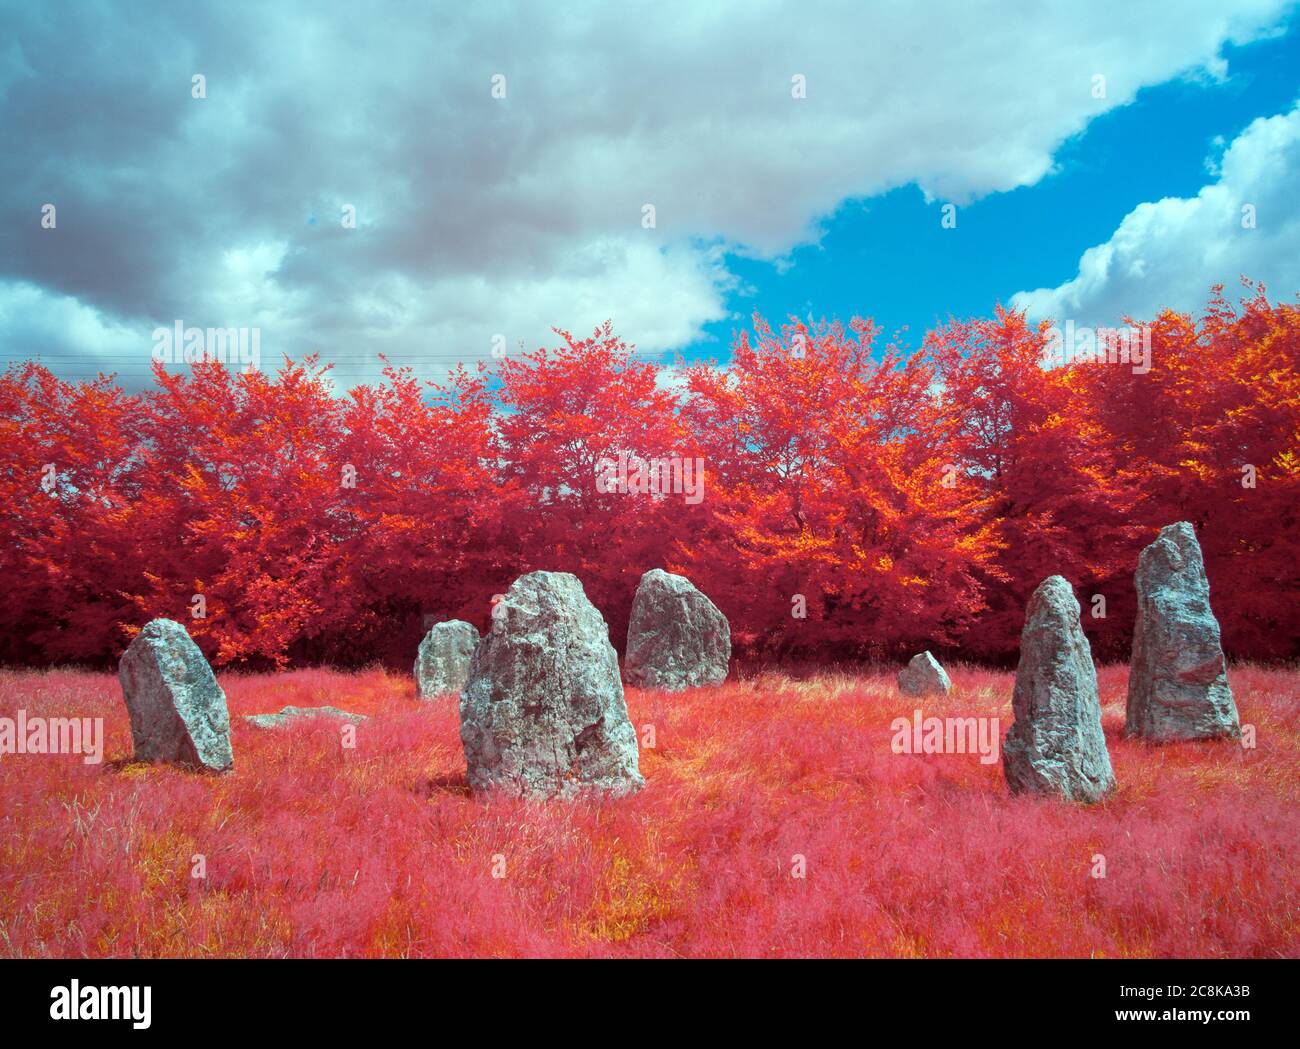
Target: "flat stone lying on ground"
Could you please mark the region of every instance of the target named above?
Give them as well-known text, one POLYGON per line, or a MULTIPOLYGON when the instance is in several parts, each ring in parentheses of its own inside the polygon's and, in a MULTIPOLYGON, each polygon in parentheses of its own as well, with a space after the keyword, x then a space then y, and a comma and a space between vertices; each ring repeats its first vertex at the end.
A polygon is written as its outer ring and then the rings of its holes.
POLYGON ((459 693, 466 681, 473 653, 481 637, 472 624, 457 619, 435 624, 421 641, 414 667, 418 698, 425 699, 449 693, 459 693))
POLYGON ((517 579, 494 609, 490 628, 475 651, 460 703, 460 730, 471 788, 537 797, 568 796, 587 791, 617 796, 640 789, 645 783, 639 771, 637 738, 628 716, 617 659, 605 621, 586 596, 578 579, 569 573, 533 572, 517 579))
POLYGON ((1219 625, 1212 612, 1202 553, 1191 523, 1181 522, 1164 527, 1155 541, 1141 552, 1135 577, 1138 605, 1128 686, 1126 732, 1157 742, 1239 737, 1239 717, 1228 681, 1219 625))
POLYGON ((948 694, 952 687, 951 681, 944 669, 928 650, 913 657, 905 668, 898 673, 898 684, 900 691, 909 696, 918 696, 948 694))
POLYGON ((1013 694, 1014 721, 1003 744, 1003 771, 1012 792, 1055 795, 1067 800, 1097 802, 1114 786, 1114 776, 1103 732, 1096 674, 1089 645, 1079 623, 1080 608, 1069 583, 1060 576, 1050 576, 1037 587, 1028 604, 1013 694))
POLYGON ((332 706, 302 707, 287 705, 277 713, 272 713, 244 716, 244 720, 258 728, 275 728, 297 719, 326 718, 358 723, 368 720, 365 715, 345 711, 332 706))
POLYGON ((166 762, 193 768, 220 771, 233 767, 227 700, 206 660, 181 623, 159 617, 146 624, 124 652, 119 663, 119 679, 130 718, 135 761, 166 762))
POLYGON ((721 684, 727 677, 731 651, 729 623, 717 607, 685 577, 656 568, 643 574, 634 599, 629 625, 624 670, 628 682, 639 687, 678 691, 688 688, 721 684))

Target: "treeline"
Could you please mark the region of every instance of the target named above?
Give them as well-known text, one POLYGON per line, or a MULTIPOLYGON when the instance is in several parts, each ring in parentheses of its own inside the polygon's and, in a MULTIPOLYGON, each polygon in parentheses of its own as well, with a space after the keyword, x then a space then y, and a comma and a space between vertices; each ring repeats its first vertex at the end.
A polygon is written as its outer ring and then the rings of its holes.
POLYGON ((337 395, 320 360, 287 363, 278 373, 235 374, 214 362, 177 376, 158 369, 148 391, 128 394, 112 378, 66 383, 35 363, 12 367, 0 381, 0 527, 5 559, 0 601, 0 662, 110 662, 152 616, 179 619, 217 665, 258 668, 308 663, 409 665, 425 623, 456 617, 486 628, 492 595, 532 568, 576 572, 621 647, 636 581, 651 566, 686 573, 729 617, 740 654, 754 659, 843 660, 903 657, 923 648, 997 663, 1014 658, 1026 597, 1043 577, 1058 572, 1074 582, 1097 656, 1126 658, 1134 613, 1132 578, 1138 552, 1164 524, 1185 519, 1196 525, 1229 657, 1279 661, 1300 656, 1300 307, 1270 301, 1258 287, 1236 308, 1216 289, 1199 321, 1167 311, 1149 323, 1150 371, 1110 362, 1043 367, 1056 334, 1009 311, 932 330, 915 354, 883 346, 871 321, 773 329, 760 318, 736 340, 729 364, 664 368, 640 358, 606 326, 586 339, 558 331, 558 346, 457 373, 438 386, 391 368, 382 383, 337 395), (656 459, 653 485, 637 464, 656 459))

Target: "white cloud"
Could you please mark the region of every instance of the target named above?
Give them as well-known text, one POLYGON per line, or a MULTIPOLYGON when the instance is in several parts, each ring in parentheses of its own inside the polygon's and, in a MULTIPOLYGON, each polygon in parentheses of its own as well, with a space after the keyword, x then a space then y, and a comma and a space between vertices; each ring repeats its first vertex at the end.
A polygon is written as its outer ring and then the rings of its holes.
MULTIPOLYGON (((433 373, 451 360, 487 357, 493 333, 535 348, 555 324, 579 332, 611 316, 619 333, 648 354, 677 348, 725 313, 731 278, 718 260, 723 249, 779 262, 843 202, 914 182, 932 199, 961 201, 1035 182, 1052 169, 1054 150, 1098 115, 1132 100, 1140 87, 1195 73, 1223 76, 1222 46, 1270 33, 1286 0, 1181 0, 1171 6, 1110 2, 1028 6, 1013 19, 997 4, 960 0, 931 4, 757 2, 725 7, 688 1, 626 6, 600 3, 464 5, 449 15, 411 5, 344 16, 332 6, 253 3, 118 10, 79 4, 70 17, 45 18, 38 4, 20 14, 0 75, 0 226, 0 281, 33 283, 143 333, 166 321, 262 326, 264 357, 321 350, 344 383, 375 374, 373 352, 384 351, 433 373), (40 231, 31 218, 43 200, 59 201, 59 232, 40 231), (357 207, 358 229, 339 228, 341 205, 357 207), (189 97, 194 72, 207 76, 207 99, 189 97), (494 73, 507 76, 506 100, 489 97, 494 73), (657 207, 656 229, 640 228, 644 203, 657 207), (793 75, 807 76, 807 98, 791 98, 793 75), (1091 94, 1096 73, 1106 76, 1107 98, 1091 94)), ((23 355, 14 335, 39 321, 17 317, 0 337, 0 354, 23 355)), ((85 361, 106 356, 104 344, 83 342, 85 361)))
POLYGON ((0 332, 5 333, 7 343, 5 359, 17 361, 36 360, 66 378, 92 379, 100 368, 132 374, 137 380, 146 376, 151 358, 151 344, 149 334, 117 321, 67 295, 53 294, 28 282, 0 283, 0 332))
POLYGON ((1127 215, 1107 242, 1088 249, 1080 259, 1077 276, 1057 287, 1018 292, 1010 301, 1014 307, 1026 310, 1033 319, 1052 317, 1091 325, 1117 323, 1125 314, 1141 321, 1153 318, 1164 306, 1195 314, 1205 305, 1211 284, 1222 283, 1234 289, 1240 276, 1263 281, 1272 291, 1288 294, 1300 285, 1300 141, 1300 103, 1288 113, 1253 121, 1229 146, 1214 166, 1215 182, 1202 188, 1194 198, 1169 198, 1141 204, 1127 215), (1243 208, 1253 208, 1255 228, 1243 227, 1243 208))

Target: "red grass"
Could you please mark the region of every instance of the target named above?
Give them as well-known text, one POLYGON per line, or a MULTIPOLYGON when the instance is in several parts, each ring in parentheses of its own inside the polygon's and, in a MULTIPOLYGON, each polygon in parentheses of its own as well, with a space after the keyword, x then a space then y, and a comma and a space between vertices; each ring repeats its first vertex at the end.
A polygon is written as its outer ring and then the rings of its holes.
MULTIPOLYGON (((0 954, 27 956, 741 955, 746 956, 1300 956, 1300 796, 1296 786, 1300 738, 1296 672, 1237 667, 1231 677, 1243 718, 1258 728, 1257 750, 1230 743, 1152 747, 1122 739, 1124 667, 1100 672, 1107 735, 1119 785, 1114 797, 1093 809, 1008 795, 999 767, 971 757, 893 755, 889 722, 917 705, 897 695, 889 674, 796 681, 776 674, 676 696, 628 690, 634 725, 654 724, 657 748, 642 750, 643 793, 615 803, 530 803, 468 796, 453 697, 417 704, 412 682, 377 671, 222 678, 233 714, 236 769, 222 777, 110 762, 130 757, 129 727, 116 680, 107 674, 0 672, 0 715, 104 716, 106 764, 88 767, 76 756, 5 756, 0 766, 0 954), (281 731, 254 730, 236 716, 286 705, 334 705, 372 715, 347 751, 334 723, 301 723, 281 731), (194 853, 206 855, 207 879, 189 876, 194 853), (1106 857, 1107 878, 1088 877, 1095 853, 1106 857), (791 877, 793 855, 806 856, 807 878, 791 877), (491 877, 495 854, 505 856, 506 877, 491 877)), ((957 667, 953 698, 921 703, 926 715, 987 714, 1009 725, 1011 675, 957 667)))

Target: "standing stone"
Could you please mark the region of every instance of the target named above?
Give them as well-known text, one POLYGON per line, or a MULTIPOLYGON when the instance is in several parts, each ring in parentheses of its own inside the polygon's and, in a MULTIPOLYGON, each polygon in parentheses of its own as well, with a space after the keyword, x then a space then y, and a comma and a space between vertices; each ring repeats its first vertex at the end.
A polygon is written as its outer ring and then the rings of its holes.
POLYGON ((685 577, 654 568, 643 575, 634 599, 629 625, 624 671, 627 681, 640 687, 677 691, 692 687, 721 684, 727 676, 731 649, 729 623, 716 606, 685 577))
POLYGON ((1209 606, 1209 590, 1202 555, 1192 524, 1181 522, 1164 527, 1155 541, 1141 552, 1135 577, 1138 605, 1127 696, 1126 732, 1158 742, 1240 737, 1239 716, 1228 681, 1219 625, 1209 606))
POLYGON ((159 617, 146 624, 120 658, 119 677, 130 719, 136 761, 161 761, 217 771, 229 769, 233 763, 227 700, 204 656, 180 623, 159 617))
POLYGON ((460 729, 471 789, 495 789, 526 796, 570 796, 586 789, 618 796, 640 789, 645 783, 639 771, 637 738, 629 719, 615 651, 602 615, 588 600, 578 579, 570 573, 534 572, 518 578, 494 609, 490 629, 474 652, 460 704, 460 729))
POLYGON ((910 696, 919 696, 945 694, 950 692, 952 685, 947 673, 928 650, 913 657, 908 664, 898 675, 898 686, 903 693, 910 696))
POLYGON ((480 638, 478 630, 472 625, 459 619, 435 624, 420 644, 414 668, 418 698, 425 699, 448 693, 460 692, 467 678, 471 659, 480 638))
POLYGON ((1013 793, 1054 794, 1066 799, 1092 803, 1102 798, 1114 785, 1113 773, 1101 725, 1101 712, 1096 675, 1088 642, 1080 626, 1080 608, 1070 584, 1061 576, 1051 576, 1042 582, 1031 597, 1022 634, 1020 659, 1013 692, 1014 721, 1003 744, 1004 774, 1013 793))

